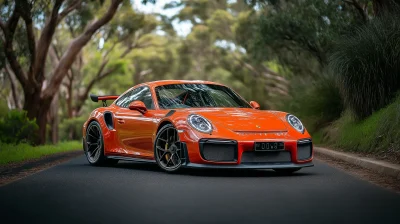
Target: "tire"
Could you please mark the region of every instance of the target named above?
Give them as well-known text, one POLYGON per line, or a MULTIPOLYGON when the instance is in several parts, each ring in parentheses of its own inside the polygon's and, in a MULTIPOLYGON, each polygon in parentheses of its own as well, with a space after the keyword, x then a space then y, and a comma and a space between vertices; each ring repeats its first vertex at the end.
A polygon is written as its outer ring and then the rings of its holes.
POLYGON ((104 152, 104 142, 102 133, 100 125, 97 121, 92 121, 88 126, 86 132, 86 141, 85 154, 88 161, 90 165, 99 166, 110 165, 114 165, 119 162, 117 161, 119 160, 108 159, 105 157, 104 152))
POLYGON ((284 169, 275 169, 273 170, 279 174, 284 175, 289 175, 295 172, 300 170, 302 168, 288 168, 284 169))
POLYGON ((180 156, 180 149, 174 144, 179 141, 179 136, 177 131, 172 124, 167 124, 160 129, 157 133, 156 138, 154 144, 154 157, 159 167, 163 170, 170 173, 178 171, 182 166, 182 162, 180 156))

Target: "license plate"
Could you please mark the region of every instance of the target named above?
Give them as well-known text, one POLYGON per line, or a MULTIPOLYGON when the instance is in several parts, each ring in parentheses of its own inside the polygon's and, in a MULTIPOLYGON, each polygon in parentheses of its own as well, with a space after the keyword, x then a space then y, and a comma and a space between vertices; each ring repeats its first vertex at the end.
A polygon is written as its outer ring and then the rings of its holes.
POLYGON ((284 143, 282 142, 255 142, 254 146, 254 150, 257 151, 270 151, 283 150, 284 148, 284 143))

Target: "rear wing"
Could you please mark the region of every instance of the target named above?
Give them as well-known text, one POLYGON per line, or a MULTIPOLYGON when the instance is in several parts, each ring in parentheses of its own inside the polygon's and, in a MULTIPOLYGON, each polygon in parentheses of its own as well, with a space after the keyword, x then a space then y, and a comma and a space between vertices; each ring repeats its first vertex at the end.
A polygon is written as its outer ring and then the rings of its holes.
POLYGON ((106 105, 107 107, 107 105, 106 101, 109 100, 114 100, 118 98, 120 96, 116 95, 111 95, 99 96, 92 94, 90 94, 90 99, 94 102, 98 102, 100 99, 103 103, 104 108, 106 105))

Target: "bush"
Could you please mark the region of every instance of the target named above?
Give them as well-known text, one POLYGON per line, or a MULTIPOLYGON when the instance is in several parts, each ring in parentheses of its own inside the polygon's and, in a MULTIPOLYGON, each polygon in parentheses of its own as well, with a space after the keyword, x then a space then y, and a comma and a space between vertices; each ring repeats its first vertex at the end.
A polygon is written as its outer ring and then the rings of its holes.
POLYGON ((318 80, 313 80, 309 79, 305 81, 303 77, 293 79, 291 84, 290 97, 282 101, 282 99, 278 99, 282 104, 278 105, 278 109, 292 113, 300 118, 310 132, 314 132, 323 127, 327 126, 331 122, 339 118, 343 110, 343 105, 339 90, 335 84, 332 76, 328 75, 321 75, 318 80))
POLYGON ((18 110, 9 110, 5 117, 0 118, 0 142, 8 143, 17 144, 21 142, 29 143, 33 143, 37 137, 37 133, 38 127, 35 120, 29 120, 27 117, 27 112, 18 110))
POLYGON ((0 100, 0 119, 4 118, 7 114, 8 113, 8 109, 7 102, 4 100, 0 100))
POLYGON ((342 94, 346 104, 354 113, 357 118, 362 119, 390 103, 398 90, 400 90, 400 15, 388 15, 385 17, 376 18, 363 26, 356 28, 353 34, 338 41, 336 49, 331 55, 329 64, 332 69, 338 76, 342 94))
POLYGON ((82 116, 80 117, 79 117, 68 119, 63 120, 59 127, 60 129, 60 139, 63 140, 81 140, 82 138, 82 128, 84 123, 87 119, 87 117, 86 116, 82 116))

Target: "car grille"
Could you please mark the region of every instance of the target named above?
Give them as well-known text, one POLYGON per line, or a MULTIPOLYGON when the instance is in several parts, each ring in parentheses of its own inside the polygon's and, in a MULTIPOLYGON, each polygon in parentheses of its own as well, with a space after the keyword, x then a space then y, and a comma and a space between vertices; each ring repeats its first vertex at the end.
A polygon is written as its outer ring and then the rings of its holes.
POLYGON ((298 141, 297 146, 297 160, 306 160, 311 158, 312 154, 312 143, 310 139, 306 139, 298 141))
POLYGON ((199 143, 200 145, 200 152, 203 158, 204 159, 210 161, 224 162, 231 161, 236 161, 237 159, 237 142, 232 140, 229 140, 201 139, 199 143))
POLYGON ((284 163, 291 162, 291 155, 289 151, 273 151, 269 152, 269 151, 258 152, 250 151, 245 151, 247 152, 243 152, 241 159, 241 163, 284 163))

